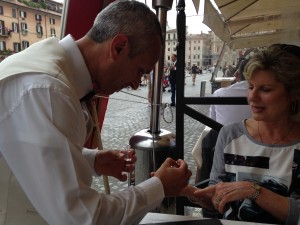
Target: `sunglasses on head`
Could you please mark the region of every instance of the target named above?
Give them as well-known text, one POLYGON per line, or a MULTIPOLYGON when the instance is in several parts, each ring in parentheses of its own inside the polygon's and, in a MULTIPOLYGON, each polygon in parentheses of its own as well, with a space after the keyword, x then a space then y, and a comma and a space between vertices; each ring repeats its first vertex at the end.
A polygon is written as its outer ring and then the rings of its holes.
POLYGON ((280 48, 281 50, 294 55, 295 56, 300 57, 300 47, 296 46, 297 45, 281 44, 274 44, 271 46, 275 46, 280 48))

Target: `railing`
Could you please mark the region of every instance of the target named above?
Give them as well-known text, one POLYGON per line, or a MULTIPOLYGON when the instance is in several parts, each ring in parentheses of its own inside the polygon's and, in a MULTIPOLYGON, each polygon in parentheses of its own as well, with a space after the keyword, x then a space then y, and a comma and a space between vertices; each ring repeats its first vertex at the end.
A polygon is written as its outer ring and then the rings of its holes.
POLYGON ((7 37, 11 35, 11 30, 6 29, 8 28, 3 28, 1 29, 0 30, 0 36, 5 37, 7 37))
MULTIPOLYGON (((176 158, 184 159, 184 152, 191 149, 185 149, 184 140, 184 116, 186 115, 217 131, 218 131, 222 128, 222 124, 219 123, 214 120, 190 107, 190 105, 248 105, 246 97, 185 97, 184 94, 185 73, 184 69, 185 49, 185 15, 184 11, 185 5, 184 0, 179 0, 177 8, 178 9, 177 20, 178 43, 177 50, 177 69, 176 84, 177 82, 176 91, 176 154, 176 158)), ((184 215, 184 206, 196 206, 188 201, 183 197, 176 197, 176 214, 180 215, 184 215)))

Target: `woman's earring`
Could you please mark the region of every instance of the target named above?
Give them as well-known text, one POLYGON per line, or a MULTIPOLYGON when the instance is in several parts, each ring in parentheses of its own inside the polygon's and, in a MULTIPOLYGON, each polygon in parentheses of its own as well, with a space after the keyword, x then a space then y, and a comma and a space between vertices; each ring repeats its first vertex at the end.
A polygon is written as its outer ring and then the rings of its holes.
POLYGON ((291 114, 294 115, 298 113, 298 101, 296 100, 292 102, 291 107, 291 114))

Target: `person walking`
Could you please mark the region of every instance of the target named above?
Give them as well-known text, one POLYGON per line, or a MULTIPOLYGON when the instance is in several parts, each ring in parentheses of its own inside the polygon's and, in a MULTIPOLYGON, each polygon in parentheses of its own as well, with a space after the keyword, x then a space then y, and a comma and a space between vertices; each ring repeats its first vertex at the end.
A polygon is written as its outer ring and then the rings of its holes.
POLYGON ((192 85, 195 85, 196 76, 198 72, 198 69, 196 65, 194 63, 191 69, 192 69, 192 85))
POLYGON ((101 151, 83 148, 90 132, 87 126, 91 120, 84 103, 96 92, 100 95, 109 95, 130 85, 133 90, 138 88, 142 75, 151 71, 158 60, 163 46, 162 30, 155 14, 144 4, 137 1, 114 1, 98 14, 91 29, 80 40, 74 40, 70 34, 59 41, 53 37, 38 42, 21 52, 8 57, 0 63, 0 162, 1 174, 0 179, 1 199, 10 199, 1 203, 6 213, 0 213, 1 220, 7 224, 92 225, 125 225, 132 224, 160 204, 165 196, 177 196, 188 183, 191 173, 185 161, 167 158, 151 178, 135 186, 130 187, 124 191, 108 195, 95 191, 91 186, 93 177, 102 175, 113 176, 122 181, 127 179, 126 173, 133 170, 136 157, 132 149, 129 155, 131 160, 127 161, 125 151, 119 150, 111 150, 101 151), (23 191, 14 195, 15 187, 23 191), (12 183, 14 188, 8 189, 12 183), (19 219, 18 223, 13 221, 19 219))
POLYGON ((177 65, 177 56, 176 54, 172 54, 171 58, 172 62, 169 69, 170 73, 169 76, 169 80, 171 88, 171 106, 176 106, 176 81, 177 65))

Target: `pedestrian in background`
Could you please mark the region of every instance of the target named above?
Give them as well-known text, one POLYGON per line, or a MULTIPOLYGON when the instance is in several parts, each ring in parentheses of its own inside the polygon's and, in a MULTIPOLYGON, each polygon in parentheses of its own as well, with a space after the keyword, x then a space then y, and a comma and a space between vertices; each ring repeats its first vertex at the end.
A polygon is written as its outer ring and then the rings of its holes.
POLYGON ((169 80, 171 88, 171 106, 176 106, 176 82, 177 66, 177 56, 176 54, 172 54, 171 58, 172 62, 169 69, 169 80))
POLYGON ((195 85, 196 76, 198 72, 198 68, 194 63, 191 69, 192 69, 192 85, 195 85))
POLYGON ((126 172, 132 171, 136 160, 133 150, 129 154, 131 160, 127 161, 125 151, 100 151, 83 148, 89 133, 88 126, 90 119, 84 102, 93 95, 93 90, 101 95, 109 95, 128 86, 134 89, 138 89, 142 75, 151 71, 158 60, 163 46, 163 39, 160 24, 155 14, 144 4, 137 1, 115 1, 98 14, 90 31, 83 37, 75 42, 70 34, 60 41, 53 37, 34 44, 23 51, 7 58, 0 63, 0 140, 1 194, 8 193, 2 198, 11 200, 4 203, 6 207, 3 221, 10 223, 11 219, 20 218, 19 224, 26 224, 77 225, 90 224, 121 225, 132 224, 160 204, 165 196, 177 196, 186 185, 191 174, 183 160, 174 160, 169 157, 153 175, 153 177, 120 193, 107 194, 99 193, 91 188, 92 175, 98 176, 102 175, 113 176, 122 181, 127 179, 126 172), (6 190, 10 185, 10 181, 14 182, 15 178, 26 195, 12 195, 13 199, 8 195, 16 189, 6 190), (32 205, 26 203, 23 210, 18 210, 27 195, 32 205), (21 212, 32 212, 35 207, 38 213, 21 214, 21 212), (10 176, 11 170, 15 177, 10 176))

